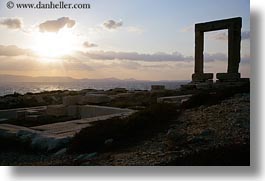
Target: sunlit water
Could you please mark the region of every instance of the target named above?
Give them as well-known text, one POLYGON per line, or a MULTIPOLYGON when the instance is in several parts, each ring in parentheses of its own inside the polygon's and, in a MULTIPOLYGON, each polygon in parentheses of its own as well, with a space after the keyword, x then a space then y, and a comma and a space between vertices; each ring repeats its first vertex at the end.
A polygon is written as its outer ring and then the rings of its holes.
POLYGON ((165 85, 167 89, 174 89, 179 88, 181 84, 185 83, 185 81, 160 82, 142 81, 136 82, 92 82, 94 83, 88 82, 78 82, 56 83, 45 83, 41 82, 15 83, 0 83, 0 96, 6 95, 8 94, 12 94, 15 92, 22 94, 29 93, 27 92, 35 93, 47 91, 62 90, 73 90, 77 91, 79 90, 88 89, 107 90, 115 88, 125 88, 129 90, 149 90, 151 89, 151 85, 165 85))

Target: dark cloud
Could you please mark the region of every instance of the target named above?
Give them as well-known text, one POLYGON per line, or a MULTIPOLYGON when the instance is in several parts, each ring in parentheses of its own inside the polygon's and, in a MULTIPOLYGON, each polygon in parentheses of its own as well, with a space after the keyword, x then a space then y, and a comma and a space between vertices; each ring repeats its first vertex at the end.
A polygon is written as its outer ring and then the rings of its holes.
POLYGON ((86 48, 91 48, 99 46, 93 43, 91 43, 87 41, 83 43, 83 46, 86 48))
POLYGON ((117 22, 113 20, 109 20, 105 22, 104 21, 103 25, 105 28, 110 29, 116 29, 122 26, 123 24, 123 22, 122 21, 118 22, 117 22))
POLYGON ((192 61, 193 59, 193 57, 189 56, 185 56, 177 52, 175 52, 171 54, 164 53, 146 54, 142 54, 135 52, 120 52, 108 51, 110 52, 102 51, 93 51, 95 52, 90 52, 84 53, 85 56, 91 59, 100 60, 127 60, 138 61, 157 62, 166 61, 170 62, 175 61, 192 61))
POLYGON ((56 20, 51 20, 45 21, 45 22, 40 24, 39 27, 40 32, 58 32, 58 31, 66 26, 67 28, 71 28, 76 24, 75 20, 72 20, 68 17, 64 17, 60 18, 56 20))
POLYGON ((23 24, 22 20, 19 18, 1 18, 0 21, 0 25, 4 26, 10 29, 21 29, 23 24))
MULTIPOLYGON (((222 32, 220 33, 216 33, 212 38, 216 40, 228 40, 228 33, 222 32)), ((242 40, 246 40, 250 39, 250 31, 243 31, 241 34, 241 36, 242 40)))
POLYGON ((0 45, 0 56, 14 56, 25 55, 30 53, 30 50, 18 48, 17 46, 13 45, 6 46, 2 45, 0 45))

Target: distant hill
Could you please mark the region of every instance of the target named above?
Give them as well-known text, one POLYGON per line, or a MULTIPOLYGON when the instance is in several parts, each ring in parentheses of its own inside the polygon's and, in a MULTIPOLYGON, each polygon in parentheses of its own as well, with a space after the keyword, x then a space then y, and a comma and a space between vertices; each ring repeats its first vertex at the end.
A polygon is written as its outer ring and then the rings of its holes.
POLYGON ((4 74, 0 74, 0 82, 122 82, 127 81, 125 82, 145 81, 143 80, 137 80, 132 78, 128 79, 123 79, 125 80, 115 78, 111 77, 113 78, 95 79, 77 79, 70 77, 57 77, 41 76, 35 77, 29 76, 11 75, 4 74))

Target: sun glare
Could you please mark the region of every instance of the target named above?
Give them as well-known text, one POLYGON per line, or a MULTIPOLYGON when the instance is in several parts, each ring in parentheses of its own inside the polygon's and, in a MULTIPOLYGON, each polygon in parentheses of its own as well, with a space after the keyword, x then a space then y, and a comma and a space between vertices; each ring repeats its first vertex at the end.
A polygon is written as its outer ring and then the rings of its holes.
POLYGON ((35 35, 34 33, 35 43, 33 48, 36 53, 41 57, 51 58, 55 58, 70 54, 72 53, 74 48, 73 45, 73 41, 74 39, 72 34, 68 31, 61 31, 57 33, 43 33, 37 32, 35 35))

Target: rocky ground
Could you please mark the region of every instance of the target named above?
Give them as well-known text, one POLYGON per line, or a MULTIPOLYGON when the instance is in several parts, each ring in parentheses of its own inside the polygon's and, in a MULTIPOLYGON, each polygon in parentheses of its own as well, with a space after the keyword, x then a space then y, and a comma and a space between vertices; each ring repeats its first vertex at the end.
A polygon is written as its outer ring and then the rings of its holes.
MULTIPOLYGON (((104 154, 93 160, 90 164, 97 165, 167 165, 174 164, 178 165, 178 159, 183 164, 183 158, 187 158, 193 154, 217 148, 239 146, 249 145, 250 109, 250 102, 249 94, 239 94, 230 99, 224 101, 220 104, 207 107, 203 106, 193 109, 185 110, 179 118, 172 122, 169 129, 148 140, 144 141, 139 144, 132 147, 104 154)), ((223 162, 229 164, 229 160, 223 162)))
POLYGON ((171 122, 166 129, 161 130, 154 136, 132 144, 105 152, 100 153, 78 154, 73 155, 66 154, 65 150, 53 155, 49 154, 23 153, 19 153, 14 151, 10 152, 0 152, 0 165, 91 165, 113 165, 117 166, 156 165, 249 165, 250 115, 250 94, 238 94, 230 98, 225 100, 218 104, 209 106, 201 106, 196 108, 183 110, 179 118, 171 122))

